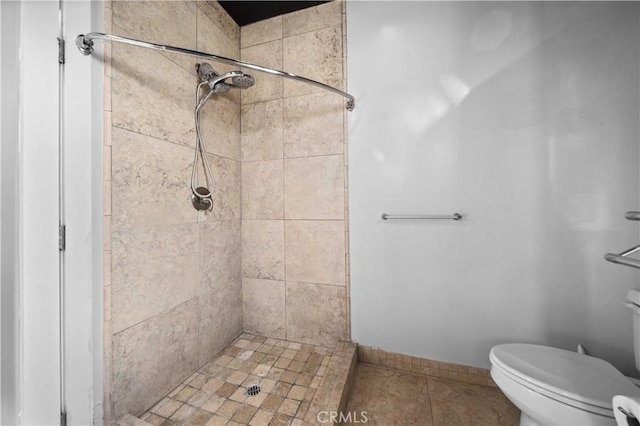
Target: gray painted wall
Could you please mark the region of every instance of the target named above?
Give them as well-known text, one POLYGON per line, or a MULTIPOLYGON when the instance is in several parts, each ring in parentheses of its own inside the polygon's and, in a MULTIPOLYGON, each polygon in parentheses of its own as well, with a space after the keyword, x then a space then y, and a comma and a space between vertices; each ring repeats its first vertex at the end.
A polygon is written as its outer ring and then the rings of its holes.
POLYGON ((348 32, 348 89, 357 99, 357 109, 349 115, 349 142, 352 328, 354 341, 394 352, 487 368, 490 347, 503 342, 534 342, 573 350, 581 343, 591 354, 609 360, 626 374, 638 375, 633 365, 631 311, 621 305, 629 288, 638 288, 638 271, 603 261, 604 253, 621 251, 638 244, 638 223, 624 220, 624 211, 639 209, 639 41, 638 4, 618 2, 349 2, 347 6, 348 32), (463 221, 381 221, 380 214, 464 214, 463 221))

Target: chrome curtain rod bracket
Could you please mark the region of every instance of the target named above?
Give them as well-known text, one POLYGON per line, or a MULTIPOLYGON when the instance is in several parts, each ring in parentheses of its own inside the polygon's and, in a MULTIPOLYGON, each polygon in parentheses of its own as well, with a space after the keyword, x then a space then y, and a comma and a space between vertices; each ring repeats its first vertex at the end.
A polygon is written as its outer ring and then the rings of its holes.
POLYGON ((162 51, 181 54, 189 56, 208 59, 217 62, 241 67, 306 83, 334 93, 343 96, 346 100, 346 109, 351 112, 355 107, 355 98, 351 95, 345 92, 320 82, 290 73, 262 66, 244 62, 199 51, 153 43, 130 38, 94 32, 93 33, 81 34, 76 37, 76 45, 79 51, 85 55, 90 55, 94 50, 94 39, 122 43, 162 51))
POLYGON ((458 213, 454 213, 451 215, 394 215, 383 213, 381 216, 382 220, 408 219, 424 219, 429 220, 433 219, 456 220, 456 221, 461 220, 463 216, 458 213))

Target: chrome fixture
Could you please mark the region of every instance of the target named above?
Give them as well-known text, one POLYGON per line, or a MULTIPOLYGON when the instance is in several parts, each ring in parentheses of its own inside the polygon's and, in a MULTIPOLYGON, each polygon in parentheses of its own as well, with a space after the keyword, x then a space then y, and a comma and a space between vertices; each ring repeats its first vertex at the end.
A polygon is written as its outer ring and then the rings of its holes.
POLYGON ((625 213, 625 217, 627 220, 640 221, 640 211, 629 211, 625 213))
POLYGON ((206 80, 198 84, 196 91, 196 106, 194 111, 196 132, 196 143, 192 168, 191 181, 190 183, 192 195, 192 204, 197 211, 205 210, 212 211, 213 207, 212 191, 215 186, 215 182, 204 144, 201 136, 200 125, 200 110, 212 92, 213 88, 205 95, 201 97, 200 92, 203 87, 209 85, 206 80), (199 154, 204 167, 205 186, 208 183, 208 187, 204 186, 196 187, 195 185, 197 170, 198 156, 199 154))
POLYGON ((210 64, 206 63, 196 65, 197 70, 201 81, 207 82, 210 88, 214 89, 214 93, 219 94, 227 93, 230 89, 234 88, 245 89, 253 86, 255 82, 253 77, 240 71, 233 71, 220 75, 216 72, 210 64), (232 82, 226 82, 229 78, 232 82))
MULTIPOLYGON (((290 73, 266 67, 219 56, 194 50, 152 43, 130 38, 94 32, 85 35, 81 34, 76 37, 76 46, 84 55, 88 55, 92 53, 95 39, 121 43, 162 51, 182 54, 195 57, 202 58, 217 62, 241 67, 310 84, 315 86, 342 96, 346 98, 346 109, 352 111, 355 106, 355 99, 352 95, 320 82, 290 73)), ((239 85, 233 79, 231 75, 233 85, 239 85)))
POLYGON ((192 204, 196 210, 205 210, 212 211, 213 205, 212 194, 215 182, 202 137, 200 127, 200 113, 201 109, 213 94, 223 94, 228 92, 233 88, 244 89, 253 86, 254 82, 253 77, 240 71, 231 71, 221 75, 216 72, 210 64, 206 63, 196 64, 198 75, 201 81, 196 88, 196 106, 194 111, 196 132, 196 143, 191 178, 192 204), (204 167, 205 182, 211 189, 206 186, 196 187, 196 177, 197 171, 198 157, 199 155, 204 167), (200 93, 202 88, 209 86, 209 91, 201 97, 200 93), (230 79, 230 82, 224 81, 230 79))
POLYGON ((407 219, 436 219, 455 220, 457 221, 462 219, 462 215, 458 213, 453 213, 453 215, 391 215, 384 212, 380 217, 384 220, 407 219))
MULTIPOLYGON (((640 251, 640 244, 634 247, 618 254, 611 253, 607 253, 604 257, 607 261, 614 263, 623 265, 635 268, 640 269, 640 260, 636 259, 630 258, 628 256, 639 251, 640 251)), ((629 220, 640 221, 640 211, 629 211, 625 213, 625 218, 629 220)))

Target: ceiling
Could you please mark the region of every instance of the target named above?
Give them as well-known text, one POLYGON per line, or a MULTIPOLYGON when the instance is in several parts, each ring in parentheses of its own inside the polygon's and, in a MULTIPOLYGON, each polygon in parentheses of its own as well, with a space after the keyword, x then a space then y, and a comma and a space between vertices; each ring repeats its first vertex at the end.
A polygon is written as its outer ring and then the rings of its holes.
POLYGON ((238 0, 219 0, 220 4, 235 21, 240 27, 245 25, 302 9, 329 2, 325 1, 260 1, 238 0))

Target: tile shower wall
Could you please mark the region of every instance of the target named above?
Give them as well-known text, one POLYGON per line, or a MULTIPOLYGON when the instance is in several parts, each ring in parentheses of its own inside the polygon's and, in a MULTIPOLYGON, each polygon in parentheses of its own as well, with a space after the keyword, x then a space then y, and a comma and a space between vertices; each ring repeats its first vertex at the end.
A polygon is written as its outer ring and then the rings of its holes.
MULTIPOLYGON (((140 415, 238 336, 242 330, 241 265, 240 114, 240 95, 233 93, 209 103, 202 111, 202 129, 216 181, 215 212, 198 212, 191 207, 189 183, 195 138, 193 112, 196 86, 195 59, 123 45, 105 43, 105 173, 105 424, 125 413, 140 415)), ((216 3, 192 2, 123 1, 106 3, 106 32, 187 48, 215 52, 225 57, 239 58, 239 28, 216 3)), ((220 71, 228 71, 230 67, 213 65, 220 71)))
MULTIPOLYGON (((256 85, 241 94, 242 114, 242 228, 243 322, 245 331, 265 336, 313 344, 328 344, 349 338, 349 314, 347 206, 347 167, 344 99, 339 96, 293 81, 255 73, 256 85)), ((241 30, 241 60, 302 75, 339 88, 345 88, 344 55, 344 2, 333 2, 244 26, 241 30)))

